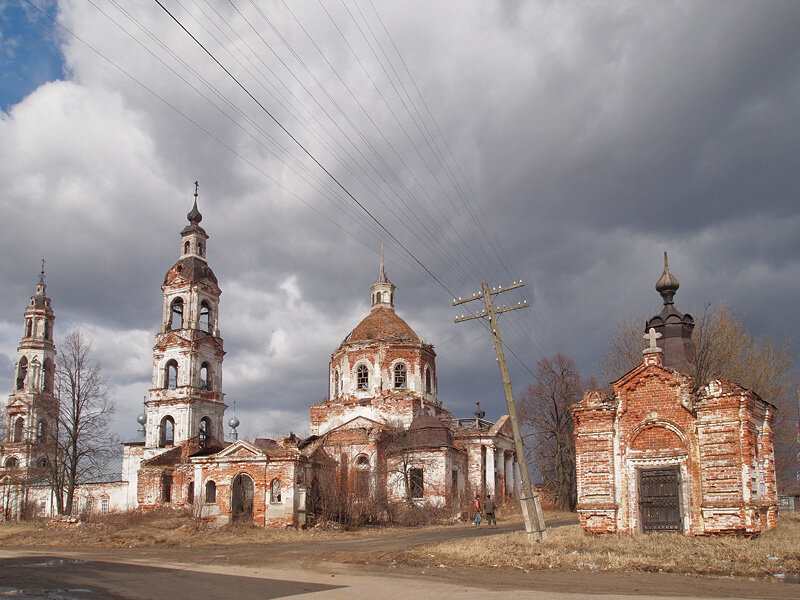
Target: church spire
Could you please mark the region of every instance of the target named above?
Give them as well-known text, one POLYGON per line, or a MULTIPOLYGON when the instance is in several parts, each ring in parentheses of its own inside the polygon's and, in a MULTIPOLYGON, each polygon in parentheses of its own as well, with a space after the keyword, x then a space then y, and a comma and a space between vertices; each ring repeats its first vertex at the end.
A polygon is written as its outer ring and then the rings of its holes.
POLYGON ((379 308, 385 308, 394 311, 394 291, 396 287, 388 278, 385 271, 384 262, 384 247, 382 242, 381 247, 379 274, 378 280, 371 286, 371 306, 373 311, 379 308))
POLYGON ((199 211, 197 205, 198 191, 199 185, 198 181, 195 181, 194 203, 193 207, 189 213, 187 213, 187 218, 192 226, 197 226, 202 220, 202 215, 199 211))

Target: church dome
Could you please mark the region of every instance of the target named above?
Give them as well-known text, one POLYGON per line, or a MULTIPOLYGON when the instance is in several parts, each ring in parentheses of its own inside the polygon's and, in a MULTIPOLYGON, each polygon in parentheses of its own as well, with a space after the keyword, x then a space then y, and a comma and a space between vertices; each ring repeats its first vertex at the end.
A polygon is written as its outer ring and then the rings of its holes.
POLYGON ((410 326, 392 310, 388 308, 381 307, 375 309, 361 321, 343 341, 342 346, 349 343, 378 340, 417 343, 421 343, 420 339, 410 326))
POLYGON ((187 256, 179 260, 165 275, 164 284, 169 284, 178 279, 190 282, 197 282, 208 281, 213 282, 214 286, 219 284, 212 270, 205 261, 193 256, 187 256))
POLYGON ((453 438, 451 430, 439 419, 429 414, 423 414, 414 418, 409 427, 409 434, 412 446, 417 448, 451 446, 453 445, 453 438))

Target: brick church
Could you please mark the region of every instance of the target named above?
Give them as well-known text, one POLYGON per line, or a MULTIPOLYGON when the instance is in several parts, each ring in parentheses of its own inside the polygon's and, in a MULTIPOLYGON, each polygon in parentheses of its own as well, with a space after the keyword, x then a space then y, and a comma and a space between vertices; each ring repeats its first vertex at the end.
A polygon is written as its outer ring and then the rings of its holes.
MULTIPOLYGON (((474 417, 457 420, 437 399, 436 354, 395 311, 396 288, 386 275, 382 257, 377 281, 370 287, 370 313, 351 331, 333 353, 329 367, 329 399, 310 407, 310 436, 303 439, 292 434, 279 439, 237 440, 235 415, 228 421, 229 441, 225 440, 225 401, 222 384, 223 343, 219 321, 220 286, 207 260, 207 239, 196 201, 180 234, 179 258, 164 277, 162 315, 153 350, 152 382, 139 423, 141 439, 123 444, 122 472, 117 481, 82 483, 76 491, 74 509, 76 513, 102 513, 161 506, 192 509, 196 514, 221 524, 234 521, 266 526, 302 525, 322 512, 332 502, 347 498, 352 502, 405 502, 456 507, 476 492, 501 499, 519 496, 520 476, 507 415, 492 423, 479 408, 474 417)), ((0 518, 17 518, 23 514, 54 515, 54 498, 40 471, 49 452, 46 429, 57 427, 58 402, 53 391, 53 369, 56 351, 53 339, 54 314, 42 279, 25 311, 23 336, 18 349, 14 390, 5 411, 10 433, 0 447, 0 518)))
POLYGON ((692 339, 693 317, 678 310, 673 300, 680 283, 670 271, 665 252, 665 267, 655 287, 664 300, 662 310, 644 325, 649 346, 642 353, 642 363, 602 390, 589 390, 572 409, 575 427, 578 487, 578 511, 582 527, 592 533, 672 531, 693 535, 720 533, 758 533, 776 526, 776 479, 771 425, 776 408, 753 392, 725 379, 714 379, 700 386, 694 381, 695 349, 692 339))

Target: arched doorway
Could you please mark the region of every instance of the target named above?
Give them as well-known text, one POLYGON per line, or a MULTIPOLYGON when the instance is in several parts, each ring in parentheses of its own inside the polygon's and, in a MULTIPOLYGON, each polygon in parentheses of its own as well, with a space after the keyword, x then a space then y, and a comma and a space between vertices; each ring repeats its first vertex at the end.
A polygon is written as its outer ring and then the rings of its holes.
POLYGON ((252 524, 253 520, 253 506, 254 484, 252 478, 245 474, 240 473, 233 479, 232 486, 231 517, 233 522, 245 524, 252 524))

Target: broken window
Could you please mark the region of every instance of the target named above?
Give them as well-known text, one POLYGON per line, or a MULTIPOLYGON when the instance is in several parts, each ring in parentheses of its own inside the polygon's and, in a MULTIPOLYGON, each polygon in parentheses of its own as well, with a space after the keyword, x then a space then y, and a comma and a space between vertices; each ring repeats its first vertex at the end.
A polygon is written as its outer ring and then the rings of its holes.
POLYGON ((281 496, 281 482, 277 479, 273 479, 270 484, 270 503, 279 503, 282 501, 281 496))
POLYGON ((47 424, 45 420, 39 420, 37 427, 37 442, 44 442, 47 432, 47 424))
POLYGON ((18 467, 19 463, 17 458, 12 456, 12 457, 7 458, 5 462, 5 467, 9 468, 13 468, 18 467))
POLYGON ((426 366, 425 373, 425 389, 426 393, 430 393, 431 391, 431 375, 430 368, 426 366))
POLYGON ((369 374, 367 366, 362 364, 358 366, 357 371, 357 389, 364 390, 368 389, 369 381, 369 374))
POLYGON ((201 331, 211 333, 210 324, 211 326, 210 311, 210 307, 207 301, 203 300, 201 304, 199 316, 198 327, 201 331))
POLYGON ((209 480, 206 484, 205 489, 205 502, 209 504, 216 504, 216 485, 213 480, 209 480))
POLYGON ((394 368, 394 388, 399 389, 406 388, 407 380, 407 369, 405 363, 397 363, 394 368))
POLYGON ((166 447, 174 445, 174 432, 175 424, 173 418, 170 416, 166 416, 161 420, 160 435, 160 447, 166 447))
POLYGON ((32 319, 26 319, 25 337, 30 337, 32 336, 32 332, 33 324, 32 319))
POLYGON ((424 491, 423 468, 412 468, 409 472, 409 494, 412 499, 422 499, 424 495, 424 491))
POLYGON ((179 297, 174 299, 171 305, 171 311, 169 329, 175 330, 176 329, 183 329, 183 314, 184 304, 182 298, 179 297))
POLYGON ((173 389, 177 387, 178 369, 177 361, 173 359, 167 362, 165 366, 164 383, 164 389, 173 389))
POLYGON ((194 502, 194 483, 195 482, 191 481, 188 484, 187 489, 186 500, 188 504, 193 504, 194 502))
POLYGON ((211 429, 210 419, 207 417, 203 417, 200 422, 198 431, 199 435, 199 441, 201 446, 204 447, 206 446, 210 437, 210 427, 211 429))
POLYGON ((208 363, 203 363, 200 370, 200 385, 201 389, 206 390, 212 389, 212 384, 211 380, 210 369, 208 363))
POLYGON ((22 417, 18 417, 14 423, 13 432, 13 437, 12 442, 18 443, 23 441, 23 436, 24 420, 22 417))
POLYGON ((28 360, 24 355, 19 362, 17 376, 16 389, 20 390, 24 388, 27 380, 28 370, 28 360))

